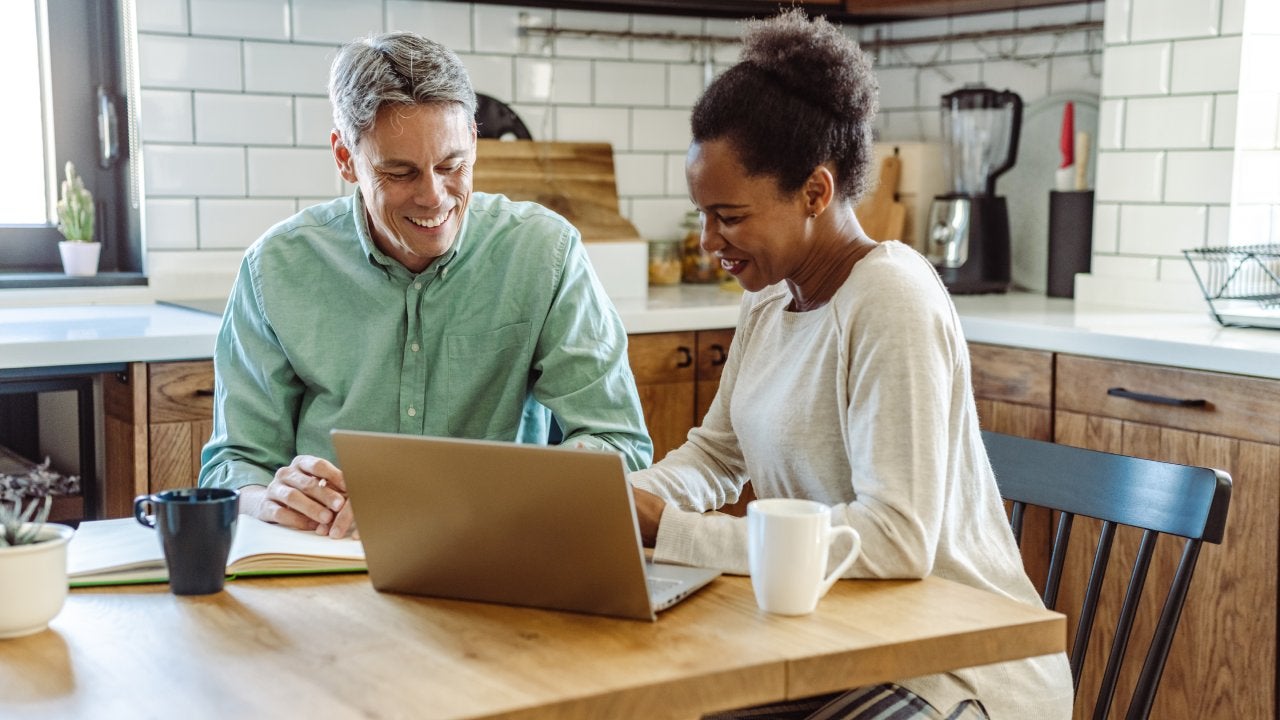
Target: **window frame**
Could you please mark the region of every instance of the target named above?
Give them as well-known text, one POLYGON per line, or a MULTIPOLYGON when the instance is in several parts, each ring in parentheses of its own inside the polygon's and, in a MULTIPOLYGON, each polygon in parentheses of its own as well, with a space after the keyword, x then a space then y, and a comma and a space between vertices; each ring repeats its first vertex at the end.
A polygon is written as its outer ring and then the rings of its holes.
POLYGON ((46 81, 52 106, 53 157, 54 193, 60 187, 66 162, 73 161, 96 202, 95 239, 102 243, 100 277, 84 279, 62 275, 57 242, 63 239, 55 224, 0 225, 0 288, 76 285, 145 284, 143 273, 141 152, 137 139, 137 106, 140 99, 137 84, 136 19, 133 0, 30 0, 39 3, 38 15, 45 23, 46 40, 40 51, 49 60, 49 77, 46 81), (114 138, 119 150, 105 169, 100 161, 99 91, 114 104, 116 117, 114 138))

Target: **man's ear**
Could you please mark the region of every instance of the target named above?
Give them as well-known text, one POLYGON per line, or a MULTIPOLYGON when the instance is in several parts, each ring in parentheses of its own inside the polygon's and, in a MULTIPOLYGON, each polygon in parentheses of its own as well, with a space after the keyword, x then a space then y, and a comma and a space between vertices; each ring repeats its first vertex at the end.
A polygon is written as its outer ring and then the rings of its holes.
POLYGON ((331 146, 336 163, 342 177, 347 183, 358 184, 354 166, 354 155, 341 138, 339 133, 336 129, 331 132, 331 146))

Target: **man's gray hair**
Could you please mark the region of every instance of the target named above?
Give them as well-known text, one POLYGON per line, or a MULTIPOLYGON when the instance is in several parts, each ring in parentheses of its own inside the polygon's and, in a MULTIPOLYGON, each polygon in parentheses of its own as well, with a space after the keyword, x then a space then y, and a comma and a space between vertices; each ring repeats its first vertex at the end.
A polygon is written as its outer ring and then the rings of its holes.
POLYGON ((329 95, 333 110, 334 125, 349 148, 356 148, 364 133, 372 128, 381 107, 386 103, 407 104, 459 103, 470 117, 474 118, 477 104, 476 95, 465 68, 457 55, 438 43, 413 32, 394 32, 370 36, 348 43, 341 48, 331 67, 329 85, 329 95))

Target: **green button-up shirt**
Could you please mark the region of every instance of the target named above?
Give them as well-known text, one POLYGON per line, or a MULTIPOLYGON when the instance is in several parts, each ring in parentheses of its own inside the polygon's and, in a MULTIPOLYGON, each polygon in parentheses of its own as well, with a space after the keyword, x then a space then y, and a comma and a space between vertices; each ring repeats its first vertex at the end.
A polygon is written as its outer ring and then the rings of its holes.
POLYGON ((591 269, 577 229, 542 206, 481 193, 472 196, 459 236, 450 252, 416 275, 382 252, 373 244, 359 190, 354 195, 309 208, 270 229, 246 252, 225 312, 214 355, 216 375, 213 433, 202 454, 200 485, 231 487, 269 483, 277 469, 303 453, 336 461, 329 434, 333 428, 541 443, 546 443, 553 414, 566 442, 621 452, 630 470, 648 466, 653 454, 626 354, 626 336, 620 320, 591 269))

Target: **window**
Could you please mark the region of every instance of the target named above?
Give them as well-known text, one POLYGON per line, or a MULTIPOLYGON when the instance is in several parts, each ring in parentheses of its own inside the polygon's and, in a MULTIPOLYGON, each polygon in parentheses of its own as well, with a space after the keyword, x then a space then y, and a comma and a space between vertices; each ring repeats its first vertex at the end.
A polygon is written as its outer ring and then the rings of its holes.
POLYGON ((46 285, 140 283, 142 266, 140 158, 135 157, 136 124, 129 103, 137 103, 134 42, 133 0, 4 0, 0 5, 0 54, 7 77, 0 79, 0 92, 14 100, 0 117, 0 127, 11 151, 0 189, 0 287, 26 287, 46 285), (71 160, 96 198, 96 239, 102 242, 101 277, 90 282, 62 277, 54 206, 66 162, 71 160))

